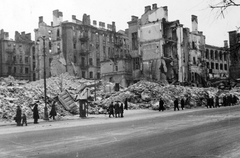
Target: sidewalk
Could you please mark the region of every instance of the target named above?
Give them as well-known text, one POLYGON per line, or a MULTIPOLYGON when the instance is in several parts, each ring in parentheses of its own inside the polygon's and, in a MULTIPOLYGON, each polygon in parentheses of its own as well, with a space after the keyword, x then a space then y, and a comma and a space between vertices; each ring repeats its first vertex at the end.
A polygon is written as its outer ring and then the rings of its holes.
MULTIPOLYGON (((79 115, 69 116, 65 116, 60 118, 56 118, 56 120, 49 119, 48 121, 41 119, 38 120, 39 124, 33 124, 33 119, 29 119, 27 120, 28 124, 28 126, 37 125, 47 124, 52 123, 60 123, 72 121, 83 120, 87 121, 88 120, 99 120, 99 121, 103 119, 112 119, 108 117, 108 114, 90 114, 92 115, 87 115, 87 117, 85 118, 80 118, 80 116, 79 115)), ((125 118, 133 118, 133 117, 138 119, 142 118, 142 114, 144 114, 145 118, 148 117, 160 116, 159 115, 159 113, 161 113, 161 116, 165 116, 169 115, 178 114, 172 110, 167 110, 163 112, 160 112, 157 110, 141 109, 137 109, 135 110, 125 110, 124 113, 125 118)), ((1 127, 12 126, 16 126, 16 122, 13 120, 9 121, 5 121, 1 120, 0 123, 0 129, 1 127)), ((193 109, 189 109, 181 110, 178 112, 190 112, 200 110, 204 110, 204 108, 195 108, 193 109)))

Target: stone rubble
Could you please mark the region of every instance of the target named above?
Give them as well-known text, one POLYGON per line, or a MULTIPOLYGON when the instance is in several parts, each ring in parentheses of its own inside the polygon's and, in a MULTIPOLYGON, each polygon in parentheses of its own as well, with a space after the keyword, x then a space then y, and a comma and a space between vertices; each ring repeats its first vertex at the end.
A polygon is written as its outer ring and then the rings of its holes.
MULTIPOLYGON (((59 95, 63 90, 67 90, 72 96, 74 98, 81 93, 82 88, 87 85, 97 85, 89 87, 91 94, 89 99, 90 103, 88 109, 88 114, 107 114, 107 108, 111 102, 118 101, 123 102, 128 99, 129 104, 129 109, 149 109, 158 110, 158 103, 160 96, 164 101, 167 109, 173 107, 173 102, 176 97, 180 98, 189 99, 186 108, 189 108, 199 106, 205 106, 200 104, 200 100, 208 96, 215 96, 217 93, 221 96, 226 93, 231 93, 240 96, 240 88, 235 88, 229 92, 228 91, 220 93, 217 88, 209 88, 187 87, 176 85, 161 84, 147 81, 140 81, 126 88, 120 88, 120 91, 114 91, 114 84, 112 83, 102 82, 98 80, 93 80, 79 79, 66 73, 56 77, 47 78, 47 90, 48 102, 53 98, 59 95), (94 101, 95 95, 96 97, 96 101, 94 101)), ((23 112, 30 118, 32 117, 32 111, 30 105, 39 100, 39 108, 40 118, 43 118, 44 106, 45 106, 44 99, 44 87, 43 80, 40 80, 32 82, 15 80, 13 77, 9 76, 8 78, 0 78, 0 118, 7 120, 12 120, 15 114, 17 104, 21 106, 23 112)), ((56 108, 59 117, 74 115, 64 109, 60 102, 57 102, 56 108)), ((49 111, 51 107, 47 104, 49 111)))

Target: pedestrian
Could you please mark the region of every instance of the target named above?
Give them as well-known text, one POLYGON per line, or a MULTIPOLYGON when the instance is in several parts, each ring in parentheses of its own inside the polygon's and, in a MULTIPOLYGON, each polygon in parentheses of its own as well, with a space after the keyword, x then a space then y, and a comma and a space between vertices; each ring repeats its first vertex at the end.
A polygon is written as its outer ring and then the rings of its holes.
POLYGON ((215 107, 220 107, 219 102, 219 98, 220 97, 216 96, 215 101, 215 107))
POLYGON ((177 108, 179 112, 178 99, 177 97, 174 102, 174 110, 175 112, 177 108))
POLYGON ((223 106, 227 106, 227 99, 225 95, 223 97, 223 106))
POLYGON ((117 118, 119 114, 119 105, 117 101, 115 104, 114 110, 115 108, 115 117, 117 118))
POLYGON ((22 127, 25 123, 25 126, 27 126, 27 118, 25 113, 23 113, 22 120, 22 127))
POLYGON ((181 105, 182 111, 184 109, 185 101, 184 103, 184 98, 182 98, 181 101, 181 105))
POLYGON ((214 109, 214 104, 215 106, 214 101, 214 97, 212 95, 211 100, 211 104, 214 109))
POLYGON ((49 116, 50 120, 53 116, 53 120, 55 120, 55 116, 57 115, 56 110, 56 102, 57 102, 55 98, 52 102, 52 105, 50 113, 50 118, 49 116))
POLYGON ((164 111, 165 110, 164 105, 164 100, 163 102, 162 98, 160 98, 159 103, 159 111, 164 111))
POLYGON ((119 109, 120 118, 121 117, 123 117, 124 107, 123 108, 123 103, 121 102, 119 109))
POLYGON ((127 110, 128 110, 128 99, 126 98, 124 102, 125 106, 124 109, 127 110))
POLYGON ((39 114, 38 108, 38 104, 36 103, 34 103, 34 108, 32 109, 33 113, 34 124, 38 124, 39 114))
POLYGON ((109 115, 109 117, 110 119, 112 114, 114 118, 114 109, 113 102, 111 102, 108 109, 109 115))
POLYGON ((18 104, 16 111, 15 121, 17 124, 17 126, 21 126, 21 120, 22 116, 20 115, 22 115, 22 111, 19 105, 18 104))

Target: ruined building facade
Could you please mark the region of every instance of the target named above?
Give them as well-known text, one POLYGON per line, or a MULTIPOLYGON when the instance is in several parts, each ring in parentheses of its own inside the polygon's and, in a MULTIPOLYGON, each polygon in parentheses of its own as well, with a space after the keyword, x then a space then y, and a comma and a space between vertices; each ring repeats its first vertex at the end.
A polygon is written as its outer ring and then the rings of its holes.
POLYGON ((216 79, 224 79, 229 77, 229 71, 230 61, 228 49, 228 41, 224 41, 224 47, 219 47, 206 44, 205 48, 206 48, 204 59, 205 59, 206 63, 208 77, 207 80, 210 81, 216 79))
POLYGON ((35 40, 40 39, 40 43, 36 46, 39 57, 39 79, 43 77, 43 41, 41 37, 43 36, 47 37, 45 44, 47 77, 59 75, 67 71, 70 75, 74 75, 81 78, 94 79, 98 79, 102 78, 106 81, 111 81, 117 83, 124 82, 124 84, 131 79, 131 70, 129 69, 130 61, 128 41, 128 38, 124 30, 116 32, 115 21, 105 27, 105 22, 100 22, 98 27, 95 19, 91 25, 90 15, 84 14, 82 20, 78 20, 74 14, 72 17, 72 22, 62 21, 63 13, 58 10, 53 10, 53 21, 51 25, 48 25, 43 21, 43 17, 39 17, 39 25, 38 29, 35 29, 35 40))
POLYGON ((240 34, 239 32, 235 30, 236 31, 230 31, 229 34, 229 50, 228 48, 230 55, 230 59, 231 63, 230 65, 229 72, 230 78, 234 80, 240 78, 240 61, 239 63, 240 59, 240 34))
POLYGON ((34 43, 31 39, 31 33, 25 34, 25 32, 20 33, 16 31, 15 34, 15 40, 10 40, 9 38, 9 34, 3 30, 1 30, 0 35, 0 77, 5 77, 12 76, 16 78, 17 79, 24 80, 28 80, 32 81, 36 79, 34 69, 36 65, 36 59, 34 55, 35 51, 34 43))
POLYGON ((192 18, 192 32, 190 29, 183 27, 179 20, 173 21, 168 21, 168 9, 166 6, 162 7, 157 7, 157 4, 152 4, 152 6, 146 6, 143 14, 140 19, 136 16, 132 16, 132 20, 128 22, 129 28, 128 27, 130 49, 130 53, 133 57, 133 64, 137 65, 137 69, 133 69, 133 79, 138 79, 142 78, 169 83, 174 83, 178 82, 185 83, 193 83, 202 87, 206 79, 206 69, 204 66, 203 56, 205 51, 205 37, 202 33, 198 31, 197 24, 197 17, 193 15, 192 18))

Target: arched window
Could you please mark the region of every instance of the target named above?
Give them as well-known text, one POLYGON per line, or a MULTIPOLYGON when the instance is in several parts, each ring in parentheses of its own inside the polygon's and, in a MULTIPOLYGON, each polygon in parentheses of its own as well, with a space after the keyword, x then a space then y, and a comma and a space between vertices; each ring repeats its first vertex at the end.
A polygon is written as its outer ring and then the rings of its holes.
POLYGON ((222 52, 220 50, 219 55, 219 59, 222 60, 222 52))
POLYGON ((205 55, 206 59, 209 59, 209 50, 207 48, 206 51, 205 55))
POLYGON ((215 60, 218 60, 218 51, 216 49, 215 54, 215 60))
POLYGON ((214 59, 214 53, 212 49, 210 52, 210 57, 213 61, 214 59))

